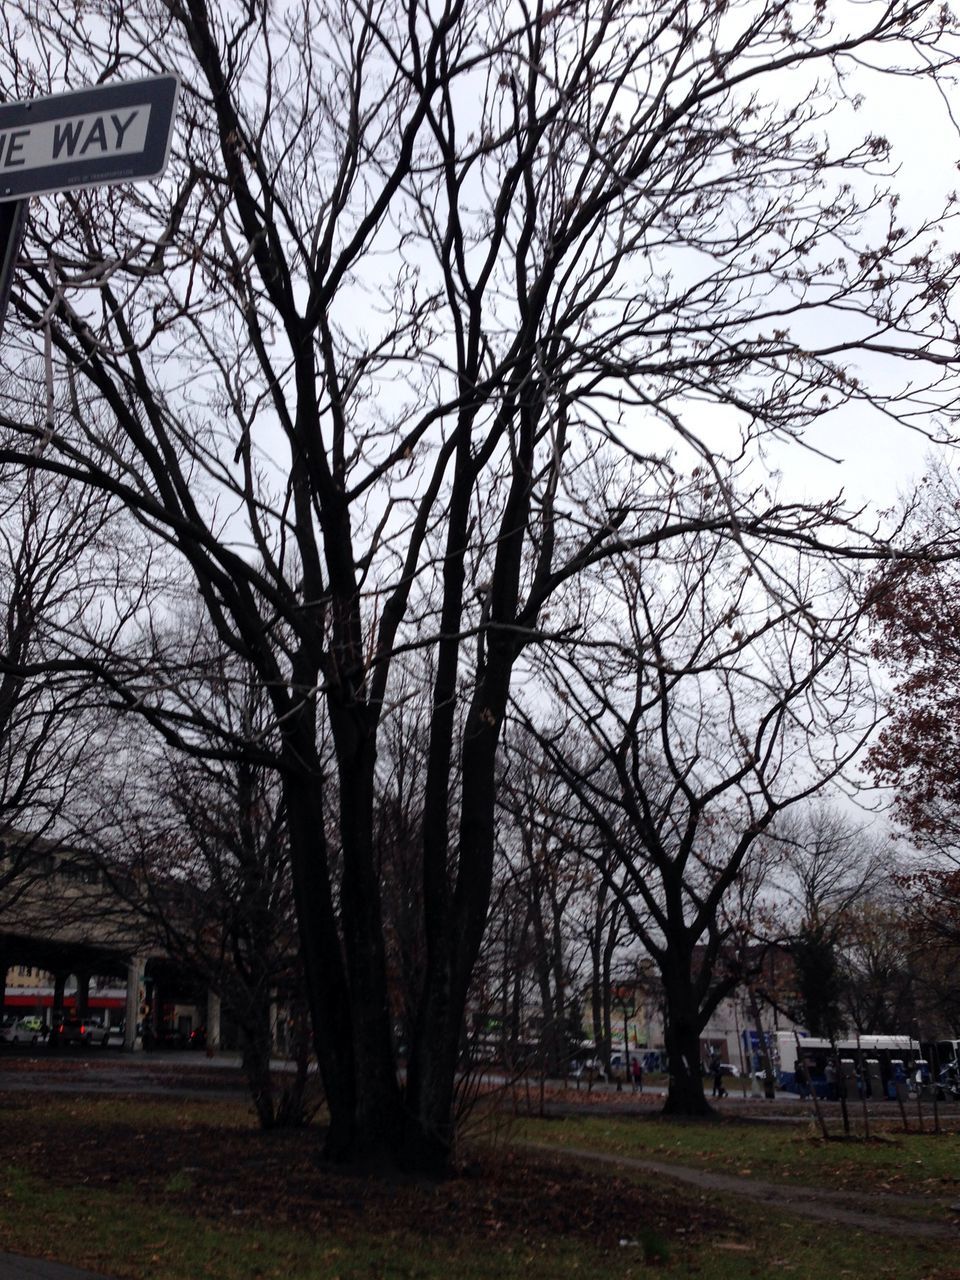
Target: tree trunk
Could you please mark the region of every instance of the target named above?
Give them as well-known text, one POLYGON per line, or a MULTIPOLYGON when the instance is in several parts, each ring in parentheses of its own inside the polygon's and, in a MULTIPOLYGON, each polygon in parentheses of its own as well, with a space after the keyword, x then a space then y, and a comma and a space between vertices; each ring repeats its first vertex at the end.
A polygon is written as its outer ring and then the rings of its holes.
POLYGON ((274 1087, 270 1071, 271 1046, 269 1028, 269 1014, 265 1013, 253 1022, 242 1023, 239 1028, 242 1042, 242 1067, 245 1074, 260 1127, 265 1130, 274 1128, 277 1121, 274 1087))
POLYGON ((402 1159, 404 1166, 429 1175, 441 1175, 447 1170, 454 1139, 453 1099, 459 1048, 460 1018, 456 1010, 463 1008, 452 985, 452 973, 438 968, 432 975, 428 972, 426 997, 421 1004, 417 1028, 408 1066, 405 1125, 403 1134, 402 1159))
POLYGON ((715 1115, 704 1093, 700 1054, 700 1020, 691 984, 683 981, 683 974, 665 978, 665 990, 667 1013, 665 1036, 669 1067, 669 1086, 663 1114, 695 1117, 715 1115))
POLYGON ((325 1147, 326 1155, 335 1160, 350 1160, 355 1136, 355 1105, 352 1025, 341 953, 326 874, 321 805, 309 785, 288 777, 284 779, 292 873, 300 945, 314 1045, 330 1116, 325 1147))
MULTIPOLYGON (((493 880, 496 752, 502 711, 509 687, 509 662, 496 681, 487 680, 477 692, 464 731, 462 758, 463 775, 471 781, 462 794, 455 883, 444 913, 428 912, 426 919, 428 960, 416 1038, 409 1066, 405 1104, 404 1165, 430 1174, 447 1171, 454 1138, 455 1119, 453 1108, 460 1035, 470 981, 485 929, 493 880)), ((431 883, 431 877, 446 873, 424 856, 425 895, 435 900, 448 895, 448 883, 431 883)))
POLYGON ((604 1047, 603 1040, 604 1031, 602 1009, 602 999, 603 999, 599 953, 592 953, 591 992, 591 1020, 596 1056, 602 1061, 606 1061, 609 1053, 609 1046, 604 1047))
POLYGON ((763 1029, 758 1000, 754 987, 750 983, 748 990, 752 1018, 758 1035, 758 1046, 764 1074, 764 1092, 767 1099, 775 1099, 774 1073, 767 1040, 763 1029))
POLYGON ((337 910, 334 903, 322 800, 322 770, 316 757, 314 716, 304 709, 296 722, 287 727, 284 785, 298 926, 316 1052, 330 1114, 325 1153, 332 1159, 345 1162, 375 1160, 397 1164, 404 1139, 404 1114, 391 1034, 378 883, 374 884, 372 827, 373 797, 372 764, 364 752, 373 749, 360 733, 353 742, 356 758, 350 757, 351 736, 341 725, 338 752, 343 869, 337 910))
POLYGON ((355 1076, 355 1155, 361 1159, 400 1152, 404 1141, 404 1118, 393 1042, 380 889, 373 836, 375 743, 360 711, 353 712, 335 739, 338 758, 340 835, 343 861, 339 899, 343 946, 349 990, 355 1076))
POLYGON ((602 1035, 597 1045, 598 1051, 605 1075, 610 1078, 610 1059, 612 1043, 612 996, 611 985, 612 959, 617 937, 615 926, 611 924, 602 958, 602 986, 601 995, 602 1035))

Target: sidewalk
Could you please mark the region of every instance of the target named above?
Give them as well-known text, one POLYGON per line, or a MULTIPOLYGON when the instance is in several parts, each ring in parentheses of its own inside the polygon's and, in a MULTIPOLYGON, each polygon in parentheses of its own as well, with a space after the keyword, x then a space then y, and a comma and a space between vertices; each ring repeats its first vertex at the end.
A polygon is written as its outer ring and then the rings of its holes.
POLYGON ((35 1259, 0 1252, 0 1280, 106 1280, 94 1273, 78 1269, 45 1259, 35 1259))

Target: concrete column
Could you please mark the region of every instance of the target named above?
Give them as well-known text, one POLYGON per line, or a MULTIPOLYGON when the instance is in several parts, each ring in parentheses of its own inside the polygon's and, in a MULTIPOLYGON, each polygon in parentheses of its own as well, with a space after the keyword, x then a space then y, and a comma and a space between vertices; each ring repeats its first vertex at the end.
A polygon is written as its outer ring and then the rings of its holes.
POLYGON ((149 1011, 145 1021, 148 1027, 151 1038, 155 1041, 161 1026, 161 1006, 162 994, 158 981, 154 977, 148 984, 144 981, 147 988, 147 999, 149 1006, 149 1011))
POLYGON ((63 1012, 64 1004, 66 979, 70 975, 66 972, 58 969, 54 974, 53 1011, 54 1017, 63 1012))
POLYGON ((220 1049, 220 1027, 221 1005, 219 994, 210 989, 207 993, 206 1028, 206 1045, 208 1051, 220 1049))
POLYGON ((143 957, 133 957, 127 967, 125 1011, 124 1050, 133 1050, 142 1047, 142 1042, 137 1036, 137 1024, 139 1019, 140 999, 140 989, 143 982, 145 963, 143 957))
POLYGON ((86 972, 77 972, 76 1015, 82 1019, 86 1019, 89 1009, 90 974, 86 972))

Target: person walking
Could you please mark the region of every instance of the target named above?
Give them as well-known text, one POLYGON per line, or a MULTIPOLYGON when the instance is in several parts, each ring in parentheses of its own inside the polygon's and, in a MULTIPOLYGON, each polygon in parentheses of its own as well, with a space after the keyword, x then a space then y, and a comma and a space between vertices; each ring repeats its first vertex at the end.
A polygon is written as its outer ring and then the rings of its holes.
POLYGON ((825 1069, 826 1091, 827 1097, 829 1101, 837 1101, 838 1097, 838 1075, 836 1065, 832 1058, 827 1061, 825 1069))
POLYGON ((711 1060, 711 1069, 713 1077, 713 1092, 712 1096, 716 1098, 722 1098, 726 1096, 726 1092, 723 1082, 723 1065, 718 1054, 715 1054, 711 1060))
POLYGON ((808 1098, 810 1094, 810 1086, 809 1077, 805 1063, 801 1059, 797 1059, 795 1066, 795 1081, 798 1088, 799 1095, 802 1100, 808 1098))
POLYGON ((642 1092, 642 1068, 638 1057, 633 1057, 631 1065, 631 1072, 634 1092, 642 1092))

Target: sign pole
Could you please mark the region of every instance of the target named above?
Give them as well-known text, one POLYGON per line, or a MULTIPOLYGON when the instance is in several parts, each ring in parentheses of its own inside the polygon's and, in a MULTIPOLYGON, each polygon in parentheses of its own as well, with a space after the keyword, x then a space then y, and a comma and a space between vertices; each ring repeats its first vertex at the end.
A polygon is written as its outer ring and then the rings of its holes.
POLYGON ((25 230, 28 204, 26 198, 0 203, 0 341, 2 337, 5 318, 11 292, 14 274, 25 230))

